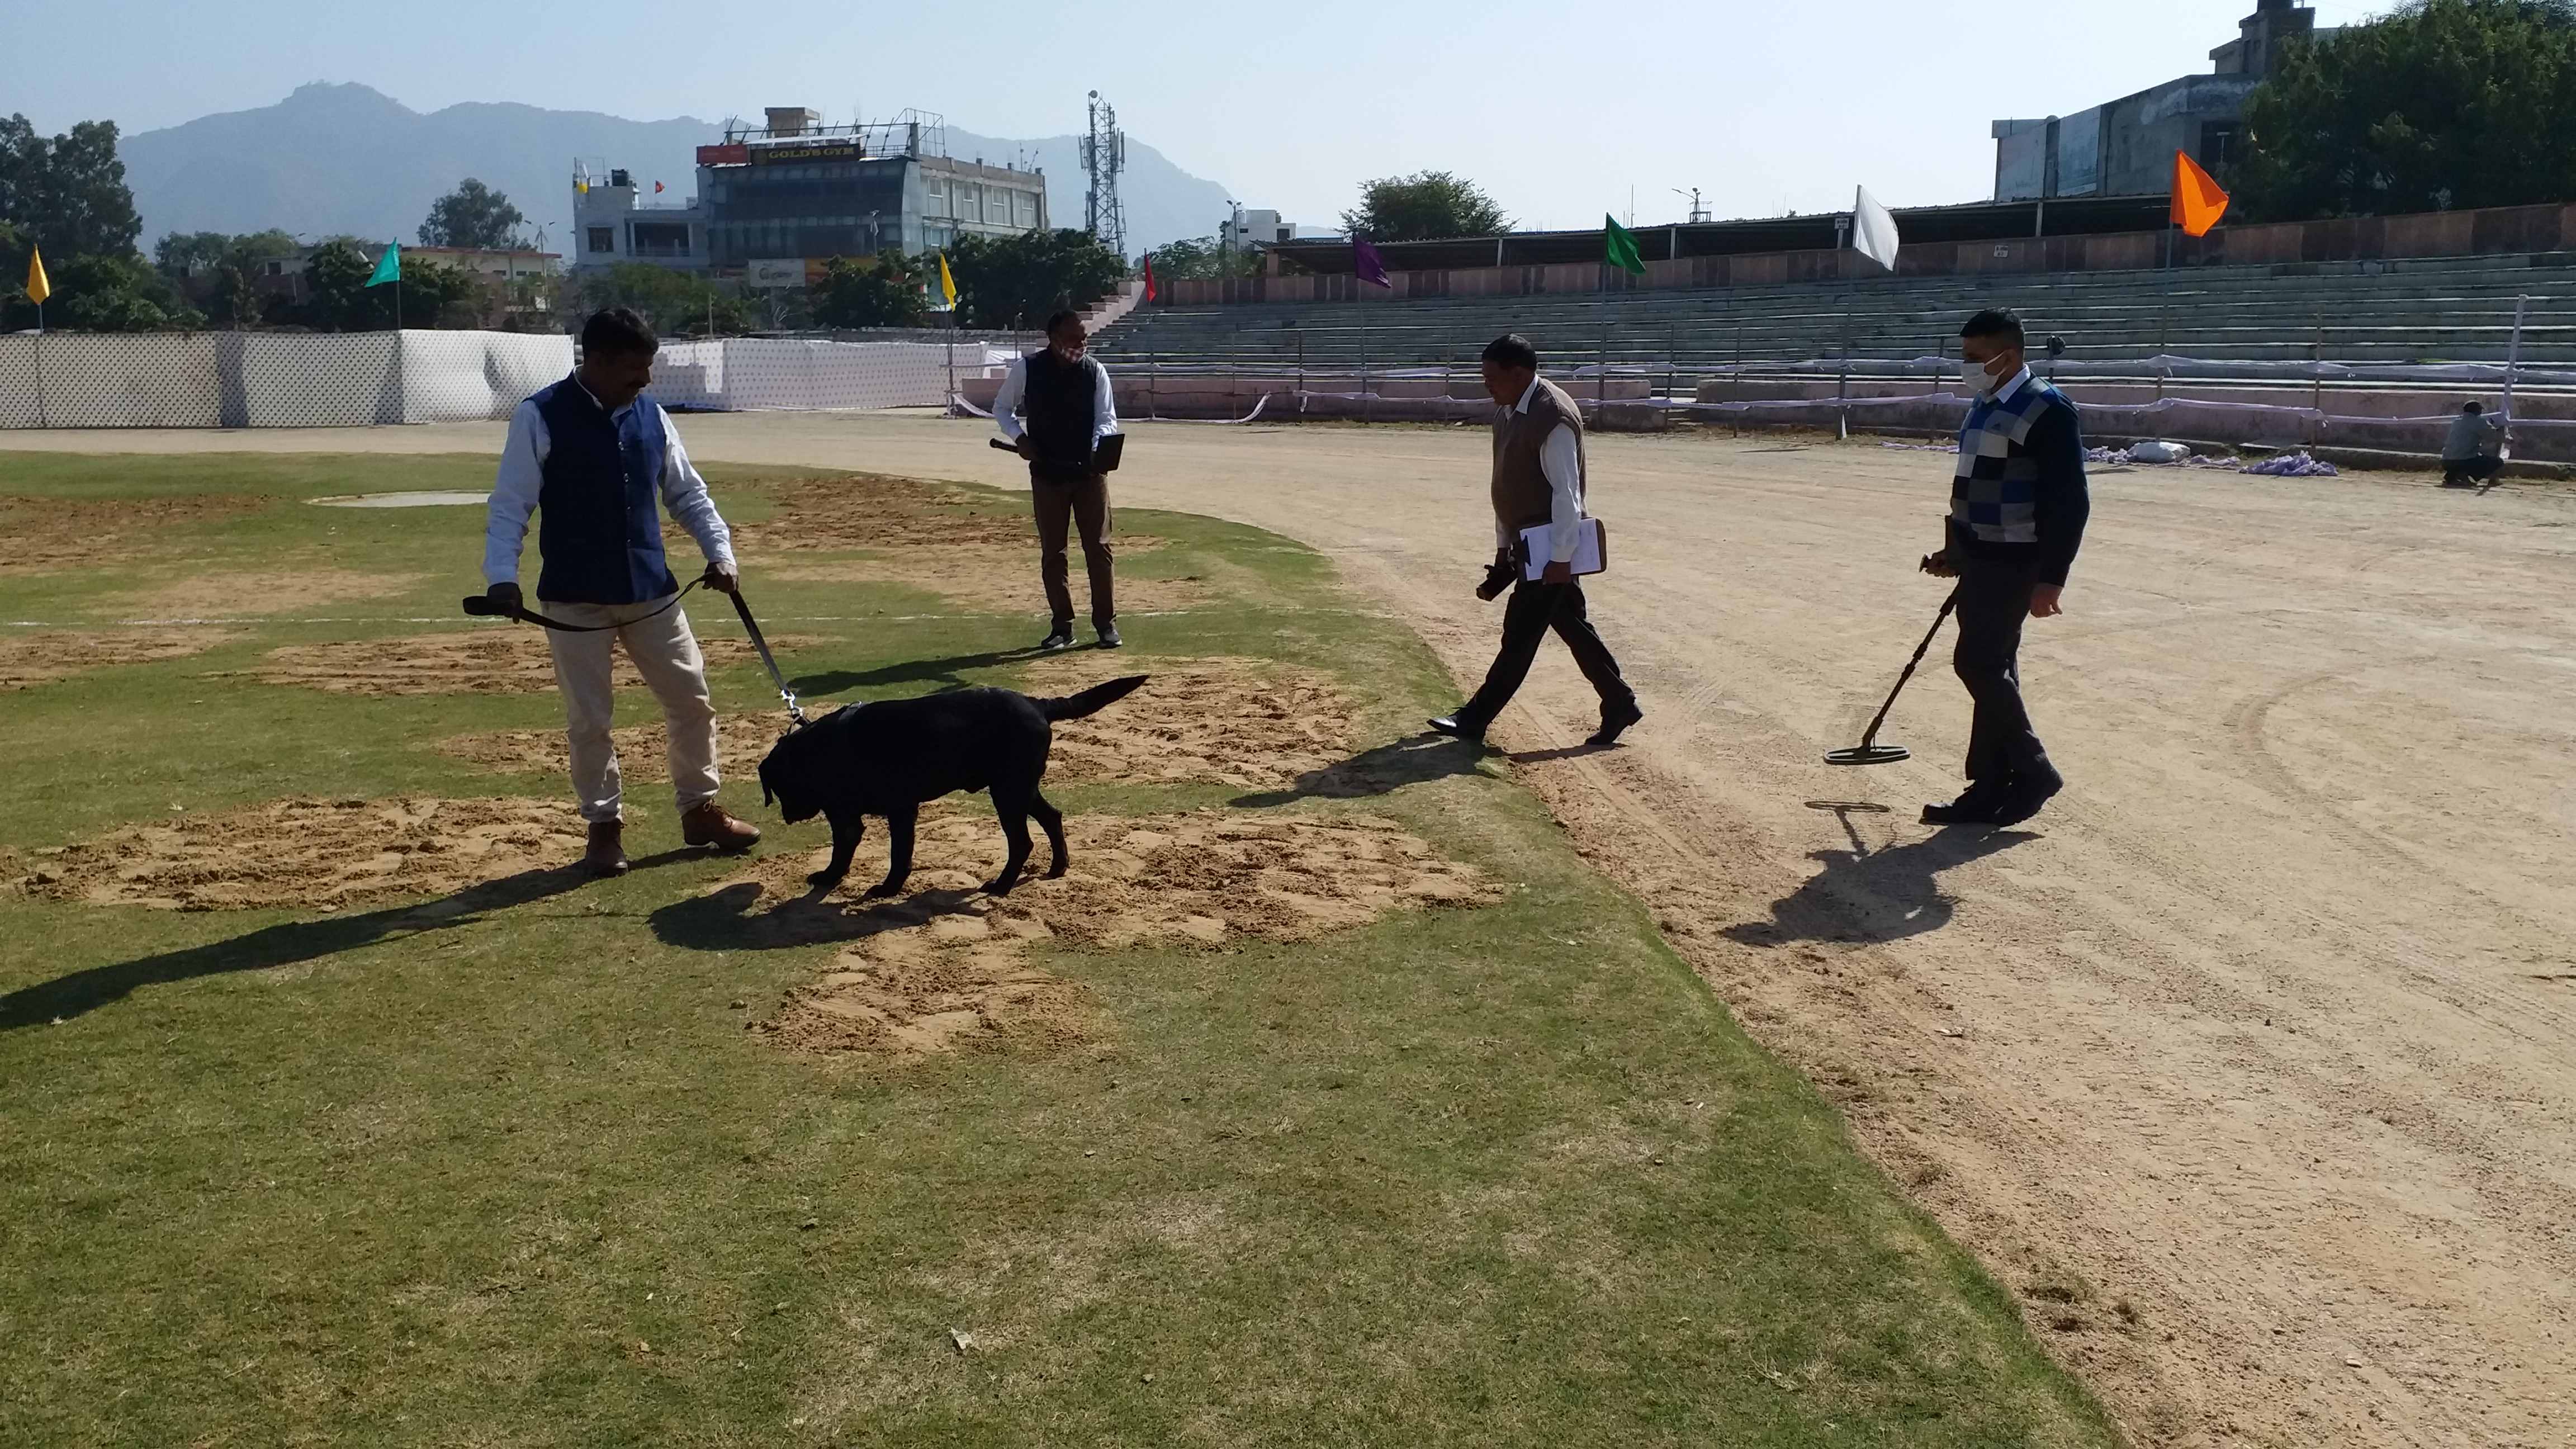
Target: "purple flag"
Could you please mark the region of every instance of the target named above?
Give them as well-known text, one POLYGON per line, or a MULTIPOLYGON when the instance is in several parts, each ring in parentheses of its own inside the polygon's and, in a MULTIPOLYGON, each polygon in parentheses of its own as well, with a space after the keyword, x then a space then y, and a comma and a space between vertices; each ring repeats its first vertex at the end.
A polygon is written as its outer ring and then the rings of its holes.
POLYGON ((1391 289, 1391 278, 1383 258, 1378 249, 1366 241, 1354 240, 1354 270, 1360 280, 1391 289))

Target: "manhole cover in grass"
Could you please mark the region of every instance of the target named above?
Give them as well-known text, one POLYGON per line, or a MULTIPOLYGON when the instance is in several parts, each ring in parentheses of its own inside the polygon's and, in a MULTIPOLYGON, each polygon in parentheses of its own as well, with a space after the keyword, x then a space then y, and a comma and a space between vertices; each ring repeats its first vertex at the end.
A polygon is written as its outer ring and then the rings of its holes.
POLYGON ((321 506, 348 508, 393 508, 480 505, 488 501, 489 491, 418 491, 332 496, 310 499, 309 503, 321 506))

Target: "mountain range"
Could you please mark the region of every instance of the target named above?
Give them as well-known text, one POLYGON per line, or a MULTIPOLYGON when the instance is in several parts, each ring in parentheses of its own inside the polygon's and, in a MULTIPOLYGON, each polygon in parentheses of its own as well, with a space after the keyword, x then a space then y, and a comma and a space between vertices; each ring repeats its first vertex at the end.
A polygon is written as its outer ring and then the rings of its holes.
MULTIPOLYGON (((252 232, 275 228, 310 239, 339 234, 413 242, 433 200, 471 176, 508 195, 544 234, 549 250, 567 250, 573 165, 578 158, 630 171, 647 190, 656 179, 668 185, 667 199, 684 202, 695 189, 695 146, 720 139, 721 124, 686 118, 652 122, 509 103, 460 104, 423 114, 361 84, 313 83, 269 107, 214 115, 122 138, 119 149, 144 226, 144 247, 171 231, 252 232)), ((1121 184, 1130 253, 1184 238, 1213 235, 1226 211, 1227 188, 1185 172, 1152 148, 1131 139, 1121 184)), ((1074 135, 1019 140, 986 137, 950 128, 947 154, 1001 164, 1036 164, 1047 173, 1049 215, 1057 227, 1083 224, 1085 184, 1074 135)))

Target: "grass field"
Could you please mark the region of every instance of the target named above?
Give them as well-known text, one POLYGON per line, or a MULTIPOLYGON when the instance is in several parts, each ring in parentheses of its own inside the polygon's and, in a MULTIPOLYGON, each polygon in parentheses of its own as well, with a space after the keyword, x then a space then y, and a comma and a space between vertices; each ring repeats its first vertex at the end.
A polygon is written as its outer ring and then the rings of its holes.
MULTIPOLYGON (((2115 1442, 2104 1415, 2037 1348, 2008 1299, 1857 1156, 1830 1107, 1744 1037, 1635 904, 1585 867, 1534 799, 1463 747, 1401 742, 1452 687, 1413 637, 1353 605, 1318 555, 1269 534, 1183 515, 1123 511, 1124 576, 1186 605, 1126 621, 1138 665, 1245 659, 1328 679, 1349 706, 1351 762, 1275 787, 1138 773, 1049 787, 1076 820, 1384 821, 1490 885, 1476 903, 1421 902, 1285 939, 1242 930, 1105 947, 1062 930, 1025 948, 1064 1013, 938 1051, 800 1051, 767 1024, 873 938, 847 895, 795 917, 775 888, 824 837, 765 812, 739 750, 726 803, 771 831, 751 866, 678 850, 669 799, 627 759, 635 873, 612 883, 517 867, 464 889, 198 911, 64 899, 48 880, 92 843, 135 824, 192 839, 264 801, 522 797, 569 811, 561 777, 462 758, 440 742, 557 725, 553 695, 454 686, 368 695, 279 680, 274 652, 369 640, 380 659, 468 629, 454 602, 476 584, 480 510, 313 508, 310 496, 482 486, 487 460, 246 456, 189 460, 12 455, 0 508, 0 619, 41 623, 0 636, 0 745, 14 782, 1 839, 0 1109, 0 1444, 582 1444, 2083 1445, 2115 1442)), ((1040 621, 967 570, 925 574, 811 531, 816 473, 725 469, 717 499, 745 534, 745 586, 803 688, 833 701, 1026 679, 1040 621)), ((852 514, 992 547, 1018 519, 1008 496, 849 480, 833 487, 852 514)), ((715 672, 727 712, 776 714, 766 676, 737 650, 715 672)), ((258 871, 249 849, 197 861, 190 890, 258 871)), ((943 920, 972 916, 935 882, 915 886, 943 920)), ((1116 708, 1150 725, 1153 686, 1116 708)), ((737 632, 693 599, 702 636, 737 632)))

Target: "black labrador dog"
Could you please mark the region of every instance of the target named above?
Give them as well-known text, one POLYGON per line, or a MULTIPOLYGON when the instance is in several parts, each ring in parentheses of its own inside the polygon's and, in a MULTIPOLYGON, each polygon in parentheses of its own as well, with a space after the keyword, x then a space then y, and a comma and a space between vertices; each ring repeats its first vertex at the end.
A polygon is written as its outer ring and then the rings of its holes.
POLYGON ((823 814, 833 829, 830 864, 807 879, 821 889, 845 878, 868 815, 883 816, 888 824, 891 852, 889 874, 866 895, 879 898, 900 892, 910 873, 918 806, 952 792, 988 791, 1009 848, 1002 872, 982 889, 1003 896, 1018 882, 1033 848, 1026 821, 1033 814, 1045 830, 1053 853, 1048 877, 1063 876, 1069 862, 1060 812, 1040 794, 1055 721, 1085 718, 1142 686, 1148 676, 1121 677, 1062 699, 1038 699, 999 688, 970 688, 912 699, 845 706, 778 741, 759 768, 765 803, 774 801, 790 824, 823 814))

